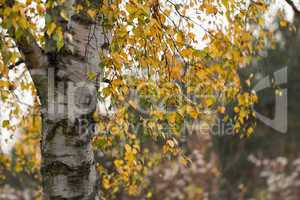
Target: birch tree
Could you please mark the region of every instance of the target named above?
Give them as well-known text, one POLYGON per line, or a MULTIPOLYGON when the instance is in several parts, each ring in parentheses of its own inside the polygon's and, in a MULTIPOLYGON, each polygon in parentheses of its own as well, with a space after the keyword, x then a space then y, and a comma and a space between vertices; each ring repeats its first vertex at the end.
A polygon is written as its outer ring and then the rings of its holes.
MULTIPOLYGON (((2 120, 2 127, 13 132, 20 126, 28 134, 41 131, 40 141, 41 163, 34 162, 30 168, 40 168, 44 200, 72 199, 92 200, 97 199, 115 199, 120 192, 124 192, 131 196, 139 195, 146 190, 146 198, 151 198, 151 191, 144 179, 151 167, 166 159, 179 158, 182 164, 187 165, 189 161, 180 139, 183 135, 204 122, 213 123, 220 115, 224 121, 232 123, 232 132, 243 137, 250 136, 253 132, 255 115, 251 106, 257 101, 256 92, 243 90, 238 71, 240 67, 244 67, 257 57, 262 50, 272 43, 272 30, 265 25, 264 13, 269 9, 270 2, 261 0, 253 1, 220 0, 188 1, 183 2, 150 0, 111 1, 81 0, 30 0, 24 1, 0 0, 1 34, 0 46, 1 54, 1 72, 0 81, 2 101, 8 102, 12 111, 7 119, 2 120), (28 116, 22 116, 15 93, 19 90, 29 90, 35 98, 35 103, 28 116), (20 83, 11 79, 8 73, 18 67, 20 63, 24 63, 33 81, 32 83, 20 83), (99 101, 110 99, 107 113, 104 117, 99 111, 99 101), (105 155, 95 160, 94 152, 100 152, 105 155), (11 118, 19 119, 20 123, 11 124, 11 118), (105 164, 104 157, 110 160, 110 165, 105 164), (233 117, 228 116, 230 112, 236 113, 233 117)), ((280 25, 286 27, 291 25, 282 18, 280 25)), ((251 76, 245 83, 251 87, 251 76)), ((7 163, 10 159, 1 159, 7 163)))

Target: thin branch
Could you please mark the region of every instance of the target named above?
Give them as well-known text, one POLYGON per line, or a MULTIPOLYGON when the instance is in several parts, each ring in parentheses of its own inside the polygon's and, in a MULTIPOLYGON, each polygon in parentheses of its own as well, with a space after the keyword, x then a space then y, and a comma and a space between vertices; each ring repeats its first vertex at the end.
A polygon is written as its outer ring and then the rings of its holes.
POLYGON ((295 15, 300 16, 300 11, 295 4, 293 0, 285 0, 292 8, 295 14, 295 15))

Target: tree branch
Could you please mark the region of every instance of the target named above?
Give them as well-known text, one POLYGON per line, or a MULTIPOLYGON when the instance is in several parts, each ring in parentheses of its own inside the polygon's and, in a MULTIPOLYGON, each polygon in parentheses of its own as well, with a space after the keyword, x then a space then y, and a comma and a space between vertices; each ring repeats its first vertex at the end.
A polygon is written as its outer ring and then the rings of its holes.
POLYGON ((24 58, 25 62, 26 65, 28 69, 44 68, 45 67, 48 65, 48 59, 46 55, 47 54, 44 54, 42 50, 34 39, 32 39, 23 35, 22 37, 15 41, 20 52, 24 58))
POLYGON ((293 0, 285 0, 292 8, 295 14, 295 15, 300 16, 300 11, 295 4, 293 0))

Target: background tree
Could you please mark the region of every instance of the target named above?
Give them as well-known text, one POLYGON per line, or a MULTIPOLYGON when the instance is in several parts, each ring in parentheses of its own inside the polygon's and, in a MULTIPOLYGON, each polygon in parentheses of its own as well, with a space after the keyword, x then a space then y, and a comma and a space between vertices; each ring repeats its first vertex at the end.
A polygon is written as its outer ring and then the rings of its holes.
MULTIPOLYGON (((282 90, 287 90, 288 95, 287 108, 287 132, 283 134, 279 132, 259 121, 257 122, 257 126, 254 135, 246 140, 240 140, 236 137, 228 136, 229 137, 218 138, 218 143, 214 146, 218 147, 218 154, 224 156, 223 165, 223 175, 227 177, 224 185, 231 198, 235 198, 239 195, 237 189, 240 184, 247 188, 246 196, 250 198, 257 191, 261 192, 264 184, 259 178, 249 180, 249 176, 257 177, 259 172, 254 166, 258 164, 248 161, 254 155, 260 159, 260 161, 272 165, 269 158, 277 169, 281 168, 275 164, 275 160, 286 159, 291 163, 299 157, 299 147, 298 143, 299 139, 297 134, 298 126, 296 122, 299 117, 298 106, 298 88, 297 83, 299 80, 298 72, 299 63, 297 54, 299 46, 298 39, 299 41, 299 12, 296 5, 291 1, 286 1, 294 13, 293 24, 290 28, 294 31, 286 30, 287 23, 283 21, 279 18, 275 20, 274 26, 277 26, 276 31, 272 34, 277 38, 274 44, 275 47, 268 49, 262 53, 260 57, 251 64, 251 67, 240 70, 241 78, 246 80, 252 72, 254 79, 254 84, 260 81, 261 77, 270 77, 270 81, 273 81, 272 87, 265 89, 257 94, 259 101, 255 108, 259 112, 272 119, 274 117, 276 103, 275 98, 282 94, 282 90), (284 68, 287 68, 287 83, 279 85, 276 84, 273 73, 284 68)), ((275 195, 271 194, 271 199, 282 198, 283 193, 279 188, 275 195)), ((295 173, 297 167, 290 167, 291 172, 295 173)), ((297 194, 293 193, 289 198, 296 198, 297 194)), ((259 199, 264 197, 255 197, 259 199)), ((284 198, 288 198, 286 195, 284 198)))

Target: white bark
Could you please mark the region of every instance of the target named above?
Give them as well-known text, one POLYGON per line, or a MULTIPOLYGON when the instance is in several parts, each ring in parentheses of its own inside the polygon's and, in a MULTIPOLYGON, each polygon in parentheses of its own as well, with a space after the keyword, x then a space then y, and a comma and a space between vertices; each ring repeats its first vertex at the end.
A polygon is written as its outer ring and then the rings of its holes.
POLYGON ((72 20, 69 27, 69 31, 73 33, 73 41, 66 41, 66 43, 64 55, 58 55, 54 71, 55 84, 53 85, 55 94, 51 97, 50 105, 53 102, 54 113, 48 113, 48 118, 44 118, 44 123, 43 136, 41 148, 42 152, 42 168, 41 170, 43 179, 44 199, 47 200, 73 199, 88 200, 93 200, 98 198, 97 191, 97 175, 95 167, 93 149, 92 150, 91 140, 93 132, 93 121, 91 115, 96 109, 96 90, 92 89, 94 82, 87 82, 87 72, 92 70, 97 73, 99 72, 98 67, 99 62, 97 45, 101 46, 103 36, 100 31, 98 26, 94 24, 82 24, 78 21, 72 20), (79 83, 80 87, 77 87, 79 83))
MULTIPOLYGON (((75 0, 66 0, 63 6, 68 10, 71 17, 68 23, 62 20, 57 20, 63 28, 65 33, 65 45, 61 51, 57 52, 53 46, 53 42, 50 37, 46 44, 46 53, 44 53, 33 39, 26 35, 16 42, 19 49, 25 60, 27 68, 31 70, 31 74, 38 92, 41 101, 43 114, 43 126, 41 142, 41 146, 42 164, 41 169, 44 200, 94 200, 99 199, 97 192, 97 177, 91 140, 93 133, 93 125, 92 114, 96 108, 96 95, 95 82, 87 81, 87 74, 90 70, 99 74, 99 50, 104 43, 104 38, 100 26, 90 21, 84 21, 84 16, 72 16, 70 9, 75 0)), ((47 10, 49 15, 55 14, 56 10, 47 10)))

